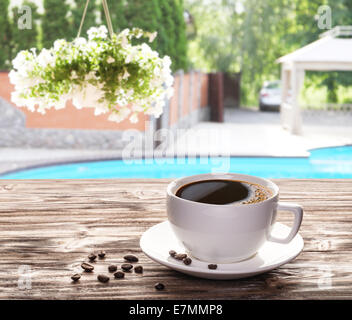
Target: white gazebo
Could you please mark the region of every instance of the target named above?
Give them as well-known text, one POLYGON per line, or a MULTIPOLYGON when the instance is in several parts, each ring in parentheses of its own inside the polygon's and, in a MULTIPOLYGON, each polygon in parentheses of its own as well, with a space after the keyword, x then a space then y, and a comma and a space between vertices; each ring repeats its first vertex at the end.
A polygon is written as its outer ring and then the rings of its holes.
POLYGON ((298 100, 300 89, 304 80, 305 70, 322 71, 336 71, 341 70, 348 71, 352 71, 352 26, 338 26, 322 34, 320 39, 313 42, 297 50, 278 59, 277 62, 281 64, 282 101, 280 110, 281 122, 282 126, 294 134, 302 134, 302 120, 298 100))

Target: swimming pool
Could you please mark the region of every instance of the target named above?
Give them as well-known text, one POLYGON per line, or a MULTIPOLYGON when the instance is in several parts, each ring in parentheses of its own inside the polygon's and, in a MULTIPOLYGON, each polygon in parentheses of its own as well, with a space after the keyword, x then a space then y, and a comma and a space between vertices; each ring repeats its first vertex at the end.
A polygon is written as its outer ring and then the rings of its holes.
POLYGON ((311 150, 310 156, 306 158, 255 157, 237 157, 223 158, 219 157, 207 158, 171 158, 137 159, 127 161, 121 160, 112 160, 74 163, 55 165, 29 169, 10 173, 0 176, 1 179, 86 179, 109 178, 173 178, 190 175, 213 172, 222 172, 226 171, 254 175, 266 178, 348 178, 352 179, 352 146, 342 146, 338 147, 317 149, 311 150))

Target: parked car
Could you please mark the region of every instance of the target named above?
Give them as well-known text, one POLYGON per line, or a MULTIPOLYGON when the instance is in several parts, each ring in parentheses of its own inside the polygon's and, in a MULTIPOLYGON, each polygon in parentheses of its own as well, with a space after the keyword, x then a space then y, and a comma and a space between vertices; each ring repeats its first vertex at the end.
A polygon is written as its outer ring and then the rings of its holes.
POLYGON ((281 102, 281 84, 279 80, 275 81, 265 81, 260 91, 259 100, 259 107, 260 111, 268 111, 270 110, 275 111, 279 111, 281 102))

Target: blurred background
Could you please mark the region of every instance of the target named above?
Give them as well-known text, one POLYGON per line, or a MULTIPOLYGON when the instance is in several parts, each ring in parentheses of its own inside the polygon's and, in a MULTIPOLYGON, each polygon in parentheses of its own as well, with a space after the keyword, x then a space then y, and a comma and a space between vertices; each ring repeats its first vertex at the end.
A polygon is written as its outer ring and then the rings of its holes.
MULTIPOLYGON (((123 140, 123 132, 133 128, 144 136, 153 134, 160 129, 168 129, 173 135, 173 143, 161 143, 154 139, 152 144, 143 147, 144 152, 162 151, 162 155, 173 156, 178 153, 196 156, 206 155, 215 156, 225 153, 232 156, 283 157, 309 157, 309 150, 323 147, 348 145, 352 143, 351 121, 352 107, 352 79, 350 71, 307 71, 299 95, 299 104, 303 120, 303 131, 298 135, 293 135, 282 127, 280 122, 281 88, 281 67, 277 60, 281 57, 318 40, 322 34, 339 26, 352 26, 352 2, 348 0, 199 0, 108 0, 114 31, 135 27, 158 32, 157 40, 151 45, 163 56, 168 54, 172 60, 172 67, 175 77, 175 95, 168 103, 162 117, 158 119, 140 117, 139 122, 133 125, 125 121, 119 124, 110 123, 104 115, 95 117, 92 110, 76 110, 71 104, 64 110, 49 112, 44 116, 26 111, 11 104, 10 95, 13 89, 6 76, 11 68, 11 61, 19 51, 31 48, 49 48, 57 38, 75 39, 86 1, 82 0, 10 0, 0 0, 0 129, 0 174, 30 166, 73 161, 121 158, 121 153, 129 142, 123 140), (18 26, 21 19, 30 19, 31 27, 22 29, 18 26), (177 129, 185 129, 182 135, 177 134, 177 129)), ((90 0, 82 35, 92 26, 105 24, 104 12, 100 0, 90 0)), ((351 39, 352 32, 333 36, 351 39)))
MULTIPOLYGON (((317 39, 322 31, 318 26, 317 18, 319 6, 328 5, 331 10, 331 25, 351 25, 352 2, 348 0, 266 0, 262 1, 248 0, 158 0, 143 1, 138 0, 107 0, 110 10, 115 31, 133 27, 138 27, 152 31, 158 30, 158 40, 152 45, 159 51, 161 56, 168 55, 172 58, 174 71, 196 69, 208 72, 219 71, 241 75, 241 106, 253 106, 257 104, 258 93, 265 80, 278 80, 280 73, 279 65, 275 62, 277 58, 317 39)), ((11 68, 11 61, 19 50, 31 48, 49 48, 56 39, 61 38, 72 40, 76 35, 82 16, 85 0, 68 0, 64 1, 52 0, 2 0, 0 6, 0 49, 0 70, 7 70, 11 68), (19 11, 24 4, 32 7, 33 29, 18 29, 19 11)), ((348 103, 352 101, 352 94, 348 89, 351 84, 351 77, 343 72, 315 73, 307 75, 302 97, 305 102, 333 102, 348 103)), ((91 27, 105 22, 101 1, 91 0, 82 34, 91 27)))

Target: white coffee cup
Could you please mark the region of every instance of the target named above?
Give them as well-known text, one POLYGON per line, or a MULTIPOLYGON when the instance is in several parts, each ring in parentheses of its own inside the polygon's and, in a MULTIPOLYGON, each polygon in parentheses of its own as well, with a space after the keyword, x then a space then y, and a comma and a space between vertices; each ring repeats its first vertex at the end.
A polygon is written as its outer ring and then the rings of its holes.
POLYGON ((296 235, 300 227, 303 216, 303 208, 297 204, 278 202, 279 196, 279 187, 269 180, 253 176, 232 173, 202 174, 178 179, 170 183, 167 188, 167 212, 169 221, 176 236, 191 256, 203 261, 215 263, 231 263, 247 259, 254 255, 267 240, 281 243, 289 243, 296 235), (261 202, 237 205, 230 204, 222 205, 202 203, 183 199, 175 195, 180 187, 193 182, 213 179, 236 180, 260 185, 270 190, 273 196, 261 202), (272 227, 276 220, 277 210, 291 211, 294 215, 294 222, 290 233, 284 238, 278 238, 271 235, 272 227))

